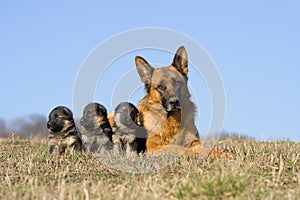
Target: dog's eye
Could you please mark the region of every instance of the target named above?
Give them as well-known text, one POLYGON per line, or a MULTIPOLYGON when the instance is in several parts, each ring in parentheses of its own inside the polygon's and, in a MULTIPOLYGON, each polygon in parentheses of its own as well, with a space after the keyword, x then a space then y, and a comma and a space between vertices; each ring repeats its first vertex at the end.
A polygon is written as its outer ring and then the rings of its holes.
POLYGON ((173 82, 174 86, 178 86, 182 84, 181 83, 179 80, 173 79, 173 82))
POLYGON ((92 113, 88 113, 87 116, 89 118, 93 118, 94 116, 94 114, 92 113))
POLYGON ((56 115, 53 117, 57 120, 62 119, 66 119, 68 118, 60 115, 56 115))
POLYGON ((166 86, 162 85, 158 85, 157 88, 157 90, 161 91, 165 91, 166 90, 166 86))

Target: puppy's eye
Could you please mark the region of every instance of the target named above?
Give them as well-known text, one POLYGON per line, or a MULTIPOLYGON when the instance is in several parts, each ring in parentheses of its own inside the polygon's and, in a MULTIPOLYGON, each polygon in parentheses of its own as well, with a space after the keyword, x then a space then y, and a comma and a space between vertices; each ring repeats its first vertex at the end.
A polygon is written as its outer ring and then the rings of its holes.
POLYGON ((57 120, 60 120, 63 119, 61 120, 66 119, 68 118, 60 115, 56 115, 53 117, 57 120))
POLYGON ((89 113, 88 112, 87 117, 90 118, 94 117, 94 114, 93 113, 89 113))
POLYGON ((157 90, 161 91, 165 91, 166 90, 166 86, 162 85, 158 85, 157 88, 157 90))

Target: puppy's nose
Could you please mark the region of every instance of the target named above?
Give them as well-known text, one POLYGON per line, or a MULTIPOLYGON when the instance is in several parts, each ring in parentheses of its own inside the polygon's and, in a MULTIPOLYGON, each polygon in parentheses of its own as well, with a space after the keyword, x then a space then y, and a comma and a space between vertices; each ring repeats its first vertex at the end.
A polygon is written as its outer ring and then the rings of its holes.
POLYGON ((49 130, 50 126, 50 122, 47 122, 47 127, 49 130))
POLYGON ((179 107, 180 106, 179 99, 175 97, 173 97, 169 99, 169 104, 173 107, 179 107))

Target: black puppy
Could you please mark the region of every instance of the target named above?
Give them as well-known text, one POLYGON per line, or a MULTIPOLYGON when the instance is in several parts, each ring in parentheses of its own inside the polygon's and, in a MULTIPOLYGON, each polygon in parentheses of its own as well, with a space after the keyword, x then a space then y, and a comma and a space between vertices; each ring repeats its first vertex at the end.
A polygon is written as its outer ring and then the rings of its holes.
POLYGON ((62 154, 68 150, 72 153, 75 151, 81 151, 82 149, 82 141, 80 135, 77 130, 75 124, 72 111, 68 108, 63 106, 58 106, 51 111, 49 115, 49 119, 47 123, 47 127, 49 130, 48 145, 50 154, 57 152, 58 154, 62 154))
POLYGON ((139 112, 136 107, 132 104, 127 102, 122 102, 116 107, 114 115, 114 123, 113 130, 114 134, 112 138, 114 146, 114 153, 120 153, 123 151, 129 154, 132 152, 137 153, 144 152, 146 147, 145 148, 146 136, 146 132, 144 128, 138 125, 139 117, 139 112))
POLYGON ((84 108, 83 115, 80 121, 80 123, 82 127, 82 138, 85 149, 93 153, 98 152, 102 150, 112 150, 113 148, 112 139, 112 135, 113 133, 107 117, 107 112, 106 108, 102 105, 98 103, 90 103, 84 108))

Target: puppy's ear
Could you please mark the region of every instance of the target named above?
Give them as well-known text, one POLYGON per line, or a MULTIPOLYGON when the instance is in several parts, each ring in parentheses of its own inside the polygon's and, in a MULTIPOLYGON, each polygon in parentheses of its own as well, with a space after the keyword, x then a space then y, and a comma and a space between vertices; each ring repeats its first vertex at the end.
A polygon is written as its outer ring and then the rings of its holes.
POLYGON ((97 111, 101 116, 106 117, 107 117, 107 112, 106 108, 102 105, 98 104, 97 107, 97 111))
POLYGON ((68 116, 70 116, 70 118, 73 118, 73 114, 71 110, 69 108, 65 107, 63 107, 63 112, 68 116))
POLYGON ((139 56, 136 56, 135 58, 135 62, 137 70, 139 74, 141 81, 146 85, 150 84, 151 82, 152 72, 153 74, 154 69, 145 59, 139 56))
POLYGON ((184 46, 180 46, 182 47, 179 47, 173 59, 172 66, 174 66, 183 76, 187 78, 188 70, 188 58, 186 50, 184 46))
POLYGON ((134 122, 137 122, 139 113, 138 109, 132 104, 130 102, 130 109, 131 107, 130 112, 131 117, 134 122))

